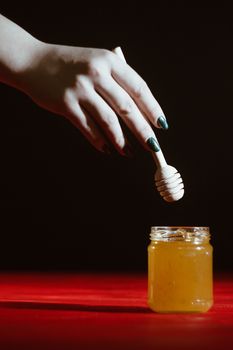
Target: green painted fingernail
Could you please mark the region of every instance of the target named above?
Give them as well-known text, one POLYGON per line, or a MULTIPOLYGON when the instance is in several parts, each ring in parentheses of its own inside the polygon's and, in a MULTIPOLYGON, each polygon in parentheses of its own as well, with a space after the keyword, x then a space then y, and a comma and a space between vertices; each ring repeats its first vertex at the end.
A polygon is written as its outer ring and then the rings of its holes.
POLYGON ((157 122, 160 127, 165 130, 167 130, 169 127, 165 117, 163 116, 161 116, 159 117, 157 122))
POLYGON ((160 151, 160 148, 158 142, 154 139, 156 138, 151 137, 147 140, 147 144, 152 151, 156 152, 160 151))

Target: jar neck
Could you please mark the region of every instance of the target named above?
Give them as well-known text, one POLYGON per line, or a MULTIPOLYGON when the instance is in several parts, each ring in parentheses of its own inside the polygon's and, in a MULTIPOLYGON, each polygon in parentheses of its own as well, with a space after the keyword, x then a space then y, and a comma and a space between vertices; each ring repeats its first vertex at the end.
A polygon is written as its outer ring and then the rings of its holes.
POLYGON ((174 241, 180 241, 196 243, 205 243, 209 242, 210 238, 210 236, 209 227, 205 227, 183 226, 185 227, 179 226, 153 226, 152 228, 151 226, 150 238, 152 242, 155 241, 161 241, 165 242, 174 241))

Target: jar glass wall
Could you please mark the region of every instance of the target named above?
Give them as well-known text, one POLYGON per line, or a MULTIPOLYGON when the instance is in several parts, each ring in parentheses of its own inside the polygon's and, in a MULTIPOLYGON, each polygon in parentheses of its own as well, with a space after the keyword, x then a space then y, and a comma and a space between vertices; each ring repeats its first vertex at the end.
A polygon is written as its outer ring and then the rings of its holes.
POLYGON ((213 301, 212 250, 210 242, 210 235, 208 227, 160 227, 152 227, 150 236, 151 242, 148 248, 148 303, 151 309, 157 312, 206 312, 211 308, 213 301))

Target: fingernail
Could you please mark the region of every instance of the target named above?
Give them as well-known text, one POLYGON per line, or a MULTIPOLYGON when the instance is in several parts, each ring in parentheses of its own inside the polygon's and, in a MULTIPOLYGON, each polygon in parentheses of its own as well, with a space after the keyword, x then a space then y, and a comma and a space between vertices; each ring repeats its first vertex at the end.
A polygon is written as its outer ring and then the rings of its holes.
POLYGON ((101 150, 103 151, 101 152, 103 152, 110 155, 111 154, 111 150, 109 146, 106 144, 105 143, 101 150))
POLYGON ((167 130, 169 128, 166 118, 163 116, 161 116, 159 117, 157 122, 160 127, 165 130, 167 130))
POLYGON ((124 146, 123 151, 123 152, 125 156, 132 157, 133 155, 133 153, 131 148, 128 144, 124 146))
POLYGON ((149 147, 152 151, 156 152, 160 151, 160 148, 158 142, 154 139, 156 138, 151 137, 146 141, 148 142, 146 142, 149 147))

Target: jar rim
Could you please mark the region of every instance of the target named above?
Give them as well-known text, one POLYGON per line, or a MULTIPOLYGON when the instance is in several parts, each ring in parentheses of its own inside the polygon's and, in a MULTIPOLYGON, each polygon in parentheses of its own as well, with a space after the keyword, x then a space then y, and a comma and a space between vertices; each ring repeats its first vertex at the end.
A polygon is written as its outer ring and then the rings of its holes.
POLYGON ((209 240, 210 238, 209 226, 152 226, 151 229, 150 235, 150 239, 153 241, 182 241, 198 243, 204 241, 209 240))
POLYGON ((180 229, 178 228, 183 229, 194 229, 205 230, 209 230, 209 226, 151 226, 151 229, 180 229))

